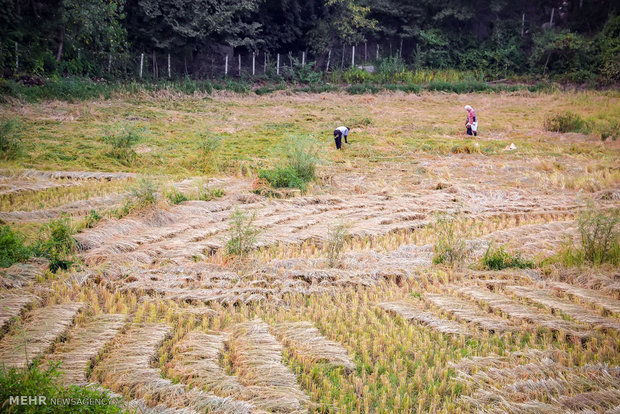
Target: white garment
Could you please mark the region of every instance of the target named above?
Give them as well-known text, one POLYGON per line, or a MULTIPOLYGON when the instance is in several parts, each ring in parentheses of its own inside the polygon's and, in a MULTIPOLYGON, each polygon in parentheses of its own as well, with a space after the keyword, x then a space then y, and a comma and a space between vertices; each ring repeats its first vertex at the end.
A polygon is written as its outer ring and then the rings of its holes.
POLYGON ((343 134, 341 135, 349 137, 348 136, 349 129, 348 128, 344 126, 341 126, 337 128, 335 129, 338 130, 343 134))
POLYGON ((471 128, 473 132, 477 132, 478 128, 478 121, 476 121, 471 124, 471 128))

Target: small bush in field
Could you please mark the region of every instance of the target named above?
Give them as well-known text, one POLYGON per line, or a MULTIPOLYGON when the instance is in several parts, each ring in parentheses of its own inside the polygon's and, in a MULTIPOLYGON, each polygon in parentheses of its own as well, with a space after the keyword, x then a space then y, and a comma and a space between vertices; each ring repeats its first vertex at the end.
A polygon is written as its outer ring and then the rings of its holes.
POLYGON ((620 235, 617 229, 617 226, 620 220, 620 209, 615 209, 609 212, 597 210, 593 202, 589 201, 586 205, 586 208, 577 216, 577 221, 584 258, 588 261, 596 265, 604 263, 610 263, 616 265, 620 262, 620 243, 619 239, 620 235))
POLYGON ((436 227, 436 231, 438 239, 434 247, 433 264, 455 265, 464 261, 468 254, 465 241, 459 238, 456 233, 455 222, 455 218, 444 215, 437 216, 436 227))
POLYGON ((544 127, 547 131, 564 133, 571 132, 581 132, 585 133, 588 132, 587 123, 579 115, 569 111, 558 114, 548 115, 544 121, 544 127))
POLYGON ((4 268, 9 267, 14 263, 27 260, 31 255, 30 249, 25 246, 23 238, 20 234, 15 232, 7 225, 0 225, 0 267, 4 268))
POLYGON ((108 153, 109 156, 118 160, 125 165, 130 165, 137 159, 137 155, 132 147, 137 143, 143 139, 143 129, 132 127, 134 126, 125 126, 115 131, 109 132, 103 137, 102 141, 112 146, 108 153))
POLYGON ((259 234, 260 230, 253 225, 256 218, 256 212, 249 214, 243 211, 237 209, 231 214, 230 218, 229 239, 226 244, 226 253, 229 255, 243 255, 247 253, 253 248, 259 234))
POLYGON ((38 242, 35 248, 36 255, 47 258, 50 262, 50 269, 53 273, 60 269, 66 270, 71 267, 75 260, 74 255, 76 248, 76 243, 73 237, 74 231, 68 218, 60 218, 62 219, 52 220, 41 229, 38 242))
POLYGON ((16 120, 0 121, 0 157, 3 159, 8 160, 16 158, 22 150, 22 142, 19 134, 20 124, 16 120))
POLYGON ((158 185, 152 179, 145 177, 140 178, 140 179, 135 187, 130 188, 130 193, 133 198, 133 203, 135 207, 141 208, 146 207, 152 205, 156 203, 158 198, 158 185))
POLYGON ((531 261, 523 259, 519 253, 512 255, 504 250, 502 246, 498 248, 494 248, 492 242, 487 249, 482 259, 482 264, 487 268, 491 270, 500 270, 508 268, 532 268, 536 265, 531 261))
POLYGON ((327 251, 329 263, 329 267, 334 267, 340 264, 341 255, 346 241, 350 234, 349 231, 350 227, 346 223, 341 223, 328 229, 328 246, 327 251))
POLYGON ((188 201, 189 199, 186 195, 181 192, 177 190, 174 190, 166 194, 167 197, 172 204, 179 204, 185 201, 188 201))

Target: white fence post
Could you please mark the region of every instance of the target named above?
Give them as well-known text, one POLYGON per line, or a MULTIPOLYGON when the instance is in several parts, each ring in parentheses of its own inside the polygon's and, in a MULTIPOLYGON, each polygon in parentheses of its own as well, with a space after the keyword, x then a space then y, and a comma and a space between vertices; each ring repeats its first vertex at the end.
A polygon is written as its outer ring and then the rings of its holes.
POLYGON ((277 63, 276 68, 277 66, 277 70, 276 72, 278 76, 280 73, 280 55, 278 52, 277 57, 277 63))
POLYGON ((168 77, 170 80, 171 76, 171 57, 169 52, 168 54, 167 66, 168 72, 168 77))
POLYGON ((329 48, 327 61, 326 68, 326 72, 329 72, 329 68, 330 64, 331 54, 332 50, 330 49, 329 48))
POLYGON ((239 54, 238 57, 238 74, 240 78, 241 76, 241 54, 239 54))
POLYGON ((252 74, 254 77, 255 73, 255 58, 256 56, 255 52, 252 52, 252 74))
POLYGON ((228 55, 226 55, 225 58, 225 78, 228 74, 228 55))
POLYGON ((351 67, 354 67, 355 65, 355 45, 353 45, 352 48, 352 56, 351 67))
POLYGON ((305 51, 302 51, 302 66, 305 66, 305 51))
POLYGON ((380 59, 379 58, 379 45, 377 42, 376 49, 376 60, 380 59))
POLYGON ((15 40, 14 44, 15 48, 15 62, 16 72, 19 72, 19 59, 18 48, 18 44, 15 40))
POLYGON ((145 53, 141 53, 140 65, 140 69, 139 74, 140 79, 142 79, 143 73, 144 54, 145 53))
POLYGON ((264 74, 266 74, 267 64, 267 53, 265 50, 264 55, 264 65, 263 63, 264 74))

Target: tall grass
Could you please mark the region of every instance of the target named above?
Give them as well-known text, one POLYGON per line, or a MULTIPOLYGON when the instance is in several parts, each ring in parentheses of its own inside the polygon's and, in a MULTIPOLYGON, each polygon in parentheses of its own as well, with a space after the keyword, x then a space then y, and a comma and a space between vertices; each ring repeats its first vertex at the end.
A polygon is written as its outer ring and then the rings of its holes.
POLYGON ((584 257, 588 261, 596 265, 606 263, 610 263, 617 266, 620 262, 620 233, 617 228, 620 218, 620 209, 615 209, 609 212, 596 209, 595 205, 592 201, 588 201, 585 209, 577 216, 577 221, 584 257))
POLYGON ((22 152, 22 144, 20 134, 19 135, 20 126, 19 122, 13 119, 0 122, 0 159, 10 160, 15 158, 22 152))
POLYGON ((60 269, 68 270, 75 261, 76 242, 73 237, 74 231, 68 218, 62 218, 60 219, 52 220, 41 228, 38 241, 35 247, 35 255, 47 258, 50 262, 50 271, 55 272, 60 269))
POLYGON ((437 241, 434 247, 433 254, 433 264, 443 264, 453 266, 462 263, 466 258, 468 254, 466 246, 465 240, 459 237, 456 228, 456 218, 445 214, 441 214, 436 216, 435 230, 437 235, 437 241))
POLYGON ((19 233, 15 232, 7 225, 0 225, 0 267, 5 268, 11 266, 13 263, 20 262, 27 260, 32 254, 31 249, 24 245, 24 237, 19 233))
POLYGON ((316 175, 316 168, 319 161, 318 151, 318 147, 311 137, 296 137, 294 136, 289 138, 288 142, 283 149, 279 150, 284 153, 285 160, 283 164, 271 170, 263 170, 259 171, 259 177, 269 182, 273 187, 278 188, 286 187, 293 188, 297 188, 303 191, 309 182, 315 179, 316 175))
POLYGON ((255 211, 250 214, 246 212, 237 209, 230 215, 229 238, 226 244, 226 253, 229 255, 235 255, 239 256, 247 254, 254 246, 260 231, 254 224, 256 217, 256 213, 255 211))

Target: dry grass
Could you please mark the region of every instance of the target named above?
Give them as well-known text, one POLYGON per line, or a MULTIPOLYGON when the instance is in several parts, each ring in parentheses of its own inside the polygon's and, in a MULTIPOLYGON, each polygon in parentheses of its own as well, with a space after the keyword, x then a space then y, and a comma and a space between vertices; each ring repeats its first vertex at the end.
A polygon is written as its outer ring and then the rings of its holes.
POLYGON ((22 315, 25 310, 33 304, 40 300, 39 298, 27 293, 18 294, 20 293, 12 293, 10 294, 0 294, 0 335, 4 334, 13 320, 22 315))
POLYGON ((573 303, 567 300, 556 297, 551 292, 539 289, 519 286, 509 286, 505 288, 510 292, 520 297, 527 299, 563 313, 576 321, 592 325, 594 328, 620 330, 620 322, 610 318, 603 317, 584 307, 573 303))
POLYGON ((579 333, 583 328, 571 322, 546 314, 537 309, 525 306, 503 295, 491 292, 487 290, 473 287, 463 287, 458 289, 458 292, 475 300, 480 301, 487 305, 490 309, 499 311, 505 314, 512 319, 520 320, 528 322, 536 327, 540 326, 555 331, 564 331, 572 335, 583 336, 583 332, 579 333))
POLYGON ((233 396, 237 394, 244 388, 234 376, 227 375, 220 363, 224 351, 226 336, 222 334, 208 334, 203 332, 195 331, 189 333, 175 345, 172 351, 173 357, 167 365, 169 373, 176 378, 180 379, 183 383, 212 392, 219 396, 233 396))
POLYGON ((423 311, 418 308, 419 307, 409 302, 402 301, 402 302, 381 303, 379 306, 387 311, 392 312, 402 317, 407 320, 412 320, 428 326, 442 333, 462 335, 472 335, 465 326, 450 320, 440 318, 427 311, 423 311))
POLYGON ((308 322, 293 322, 280 324, 275 327, 276 335, 288 347, 295 353, 300 355, 303 360, 308 360, 314 362, 326 361, 335 366, 341 366, 351 372, 356 366, 348 354, 347 350, 340 345, 324 337, 312 323, 308 322))
POLYGON ((586 289, 560 282, 552 282, 548 284, 551 288, 556 289, 569 295, 586 301, 607 311, 613 313, 620 315, 620 301, 616 299, 610 298, 597 292, 597 291, 586 289))
POLYGON ((49 264, 47 260, 39 258, 29 260, 27 263, 15 263, 9 268, 0 270, 0 287, 11 288, 20 288, 29 285, 44 275, 48 268, 49 264))
POLYGON ((259 408, 268 411, 275 412, 298 413, 306 412, 309 398, 300 388, 293 373, 282 364, 282 346, 269 331, 268 325, 259 319, 235 326, 234 339, 231 343, 231 358, 234 370, 242 383, 246 387, 243 392, 243 398, 259 408))
POLYGON ((93 318, 87 322, 69 331, 68 335, 69 339, 65 342, 59 343, 51 354, 45 357, 47 361, 57 361, 61 363, 59 368, 62 372, 61 379, 62 383, 69 385, 87 385, 89 382, 87 377, 88 371, 95 360, 106 344, 113 339, 125 324, 127 316, 119 314, 101 314, 93 318))
POLYGON ((0 364, 9 367, 24 367, 28 365, 35 359, 44 354, 53 344, 62 335, 67 331, 83 305, 79 303, 70 303, 35 309, 27 314, 24 323, 14 327, 12 334, 3 338, 0 342, 0 364))
POLYGON ((454 315, 456 319, 472 323, 482 328, 494 332, 513 331, 517 328, 511 322, 484 311, 472 303, 454 296, 438 294, 425 294, 424 298, 445 312, 454 315))

